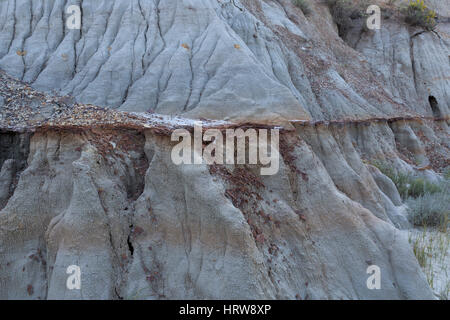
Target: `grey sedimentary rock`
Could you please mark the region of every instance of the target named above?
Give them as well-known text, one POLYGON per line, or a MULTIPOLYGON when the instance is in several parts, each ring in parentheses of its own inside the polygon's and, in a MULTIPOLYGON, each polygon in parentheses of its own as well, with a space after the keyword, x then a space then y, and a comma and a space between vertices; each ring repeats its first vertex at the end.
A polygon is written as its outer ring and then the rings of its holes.
POLYGON ((72 104, 27 89, 2 76, 1 90, 5 94, 0 140, 0 298, 37 299, 429 299, 435 298, 401 228, 409 227, 398 192, 392 182, 369 163, 383 160, 399 171, 419 172, 436 180, 439 176, 433 169, 442 169, 449 159, 448 118, 449 104, 448 39, 444 36, 449 24, 440 24, 437 33, 421 33, 397 21, 387 21, 380 32, 349 33, 344 40, 339 37, 327 7, 320 0, 312 3, 313 13, 307 17, 289 1, 165 0, 52 1, 7 0, 0 2, 0 68, 39 89, 73 95, 80 103, 90 103, 126 111, 148 111, 184 117, 287 124, 281 135, 279 172, 273 176, 259 176, 259 166, 227 165, 174 165, 171 158, 170 128, 162 119, 154 128, 140 124, 121 126, 117 121, 101 126, 94 123, 99 115, 128 119, 96 108, 78 108, 70 114, 72 104), (69 4, 80 4, 83 10, 82 30, 68 30, 64 25, 65 9, 69 4), (381 290, 368 290, 366 270, 369 265, 381 267, 381 290), (81 290, 69 290, 66 285, 68 266, 81 267, 81 290), (27 134, 14 132, 18 122, 27 134), (444 119, 421 119, 421 115, 444 119))
POLYGON ((443 25, 441 34, 411 32, 403 25, 383 21, 383 30, 363 34, 356 47, 364 56, 358 54, 344 45, 333 29, 333 22, 324 4, 314 4, 314 13, 307 18, 288 1, 234 1, 206 0, 190 2, 175 0, 153 1, 134 0, 96 1, 45 1, 7 0, 0 3, 0 18, 4 22, 0 29, 0 67, 11 74, 43 90, 59 90, 63 93, 73 95, 81 102, 117 108, 128 111, 155 111, 159 113, 219 119, 228 118, 236 120, 268 121, 272 119, 327 119, 391 115, 403 115, 407 113, 432 114, 428 99, 430 95, 436 99, 441 116, 448 115, 448 37, 444 37, 447 25, 443 25), (65 9, 71 4, 81 4, 82 14, 82 30, 70 30, 65 27, 65 9), (374 77, 370 69, 377 71, 374 77))
POLYGON ((355 48, 366 56, 371 68, 378 77, 385 84, 385 88, 397 99, 411 105, 420 113, 438 117, 449 115, 450 97, 450 80, 448 76, 450 72, 449 55, 450 42, 449 35, 449 23, 438 25, 435 33, 425 32, 421 29, 411 29, 394 21, 384 21, 382 29, 377 32, 363 34, 356 41, 355 48))
POLYGON ((10 159, 4 162, 0 172, 0 208, 3 208, 6 204, 8 199, 9 199, 11 191, 11 185, 12 185, 15 172, 15 164, 14 160, 10 159))
MULTIPOLYGON (((369 206, 372 193, 380 192, 373 181, 367 185, 367 193, 341 190, 347 186, 342 182, 335 186, 336 177, 332 176, 308 144, 291 135, 288 139, 295 146, 290 155, 284 155, 291 163, 282 163, 279 174, 261 179, 261 183, 246 182, 245 187, 263 200, 250 195, 248 202, 236 206, 225 192, 241 186, 234 180, 240 178, 241 167, 222 168, 230 173, 225 175, 212 171, 207 166, 173 165, 170 159, 169 137, 156 136, 149 132, 140 138, 134 131, 109 138, 118 145, 105 156, 101 156, 102 144, 96 144, 98 136, 89 134, 59 133, 36 134, 32 137, 28 167, 21 175, 16 191, 0 215, 1 281, 0 294, 2 298, 211 298, 304 298, 317 299, 340 298, 348 299, 365 298, 433 298, 407 241, 385 215, 378 217, 363 206, 369 206), (145 155, 148 163, 144 182, 133 181, 137 162, 130 166, 119 156, 124 152, 120 140, 127 136, 137 139, 134 149, 136 162, 145 155), (366 268, 371 264, 377 264, 383 271, 382 290, 368 290, 366 268), (68 265, 79 265, 82 270, 82 289, 71 291, 65 287, 68 265), (129 192, 129 183, 142 186, 136 195, 129 192), (291 165, 306 175, 294 175, 291 165), (32 295, 27 290, 28 285, 33 287, 32 295)), ((335 169, 345 173, 349 162, 341 160, 334 164, 335 169)))
POLYGON ((389 197, 389 198, 393 203, 394 204, 398 206, 402 205, 402 201, 397 189, 394 183, 388 177, 381 173, 379 169, 369 164, 368 168, 373 176, 377 184, 384 194, 389 197))

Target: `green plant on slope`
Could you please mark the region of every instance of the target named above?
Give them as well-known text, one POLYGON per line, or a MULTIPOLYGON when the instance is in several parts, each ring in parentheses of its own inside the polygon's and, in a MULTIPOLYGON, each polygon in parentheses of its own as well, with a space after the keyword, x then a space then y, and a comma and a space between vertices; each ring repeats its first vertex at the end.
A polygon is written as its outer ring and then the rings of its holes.
POLYGON ((304 15, 308 15, 312 12, 311 9, 310 5, 308 1, 309 0, 292 0, 292 3, 297 7, 301 9, 304 15))
POLYGON ((430 231, 425 225, 421 232, 413 231, 409 233, 409 241, 412 246, 413 251, 417 259, 419 264, 424 272, 430 286, 440 298, 445 300, 449 299, 450 291, 450 279, 448 271, 448 259, 450 244, 450 234, 447 232, 436 232, 430 231))
POLYGON ((385 175, 393 181, 396 186, 399 193, 401 197, 405 200, 411 197, 414 198, 427 194, 432 194, 437 193, 442 191, 442 186, 439 184, 431 182, 421 177, 417 177, 412 175, 408 173, 396 172, 389 164, 377 161, 370 163, 376 167, 385 175))
POLYGON ((436 26, 436 17, 437 15, 435 11, 428 8, 425 4, 424 0, 411 0, 406 8, 403 10, 405 15, 405 21, 413 26, 418 26, 422 27, 427 30, 433 30, 436 26))
POLYGON ((410 222, 417 226, 427 225, 428 226, 438 227, 442 232, 446 232, 449 226, 450 208, 450 192, 449 192, 448 183, 442 187, 440 192, 432 193, 428 192, 415 198, 411 197, 407 199, 408 211, 410 222))
POLYGON ((370 163, 376 167, 394 183, 401 197, 408 204, 408 213, 410 222, 417 226, 422 226, 424 225, 436 227, 442 230, 447 230, 449 222, 450 212, 450 181, 444 173, 444 180, 437 183, 429 181, 421 177, 417 177, 407 173, 397 172, 389 164, 378 161, 370 163))

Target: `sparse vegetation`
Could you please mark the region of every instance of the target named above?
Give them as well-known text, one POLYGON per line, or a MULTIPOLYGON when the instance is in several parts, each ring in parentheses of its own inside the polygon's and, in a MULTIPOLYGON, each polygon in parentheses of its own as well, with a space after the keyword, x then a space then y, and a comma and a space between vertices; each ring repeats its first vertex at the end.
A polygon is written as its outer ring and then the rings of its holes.
MULTIPOLYGON (((424 0, 411 0, 406 4, 402 4, 397 0, 389 0, 386 4, 381 6, 383 15, 389 17, 397 13, 399 17, 403 17, 405 22, 412 26, 418 26, 423 28, 428 31, 433 31, 437 24, 437 13, 426 5, 424 0)), ((355 24, 355 20, 366 17, 366 10, 370 3, 365 0, 353 1, 355 0, 324 0, 330 9, 334 21, 338 27, 340 37, 344 36, 355 24)), ((364 23, 362 27, 366 27, 364 23)))
POLYGON ((449 263, 450 235, 448 232, 440 232, 430 231, 425 227, 420 231, 413 230, 409 234, 409 241, 412 246, 413 251, 419 263, 425 274, 430 287, 433 289, 440 299, 445 300, 449 299, 450 293, 450 280, 448 270, 449 263))
POLYGON ((310 3, 307 1, 309 0, 292 0, 292 3, 302 11, 304 15, 308 15, 311 14, 312 11, 311 10, 310 3))
POLYGON ((431 182, 422 177, 418 177, 405 173, 397 172, 390 166, 384 163, 378 162, 373 163, 380 171, 392 180, 396 186, 399 193, 408 206, 409 221, 416 226, 429 226, 436 227, 445 232, 448 228, 450 212, 450 181, 445 173, 443 181, 436 183, 431 182))
POLYGON ((442 191, 442 186, 438 184, 430 182, 425 179, 421 177, 417 177, 407 173, 397 172, 388 164, 380 162, 374 162, 371 164, 378 168, 381 172, 392 180, 396 186, 399 193, 401 197, 405 200, 409 198, 416 198, 423 195, 428 194, 432 194, 437 193, 442 191))
POLYGON ((405 21, 409 24, 413 26, 418 26, 422 27, 427 30, 434 30, 436 23, 436 17, 437 15, 435 11, 428 8, 424 1, 425 0, 411 0, 406 8, 403 9, 405 17, 405 21))
POLYGON ((445 169, 443 174, 444 178, 441 182, 435 183, 428 181, 424 178, 415 176, 411 174, 398 172, 392 166, 385 162, 380 161, 376 161, 371 163, 394 182, 400 194, 408 206, 408 213, 410 222, 420 230, 415 229, 409 230, 409 241, 419 264, 425 273, 428 283, 438 297, 445 300, 449 299, 450 289, 450 280, 447 268, 449 267, 450 233, 448 233, 450 209, 450 179, 449 168, 445 169))
POLYGON ((407 201, 410 222, 417 226, 421 226, 425 225, 429 226, 438 227, 442 232, 446 232, 449 224, 450 206, 450 196, 448 190, 443 190, 442 192, 431 194, 427 193, 416 198, 409 198, 407 201))
POLYGON ((329 8, 334 21, 338 27, 340 36, 345 35, 351 28, 354 24, 353 20, 365 17, 368 5, 367 1, 338 0, 325 0, 325 2, 329 8))

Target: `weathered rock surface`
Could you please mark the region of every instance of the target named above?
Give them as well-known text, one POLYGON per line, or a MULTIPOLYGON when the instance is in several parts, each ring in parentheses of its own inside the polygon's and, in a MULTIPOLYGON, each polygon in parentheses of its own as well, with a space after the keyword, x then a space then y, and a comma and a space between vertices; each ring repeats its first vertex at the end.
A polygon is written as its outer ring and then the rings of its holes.
POLYGON ((213 0, 191 1, 168 0, 162 1, 124 0, 106 1, 47 1, 7 0, 0 3, 0 19, 5 22, 0 26, 0 68, 42 90, 59 90, 64 94, 71 94, 81 102, 117 108, 128 111, 153 111, 166 114, 182 114, 187 117, 263 121, 270 119, 329 119, 417 113, 422 115, 433 114, 427 99, 432 96, 437 100, 440 116, 448 115, 449 98, 448 23, 444 23, 436 33, 418 33, 397 22, 385 21, 381 32, 364 33, 356 47, 364 56, 348 48, 334 31, 333 23, 325 5, 314 0, 313 13, 307 18, 287 0, 275 1, 229 1, 213 0), (83 16, 81 30, 68 30, 65 25, 65 8, 71 4, 81 4, 83 16))
MULTIPOLYGON (((395 168, 439 180, 438 172, 449 163, 448 117, 450 100, 447 23, 440 24, 436 33, 420 33, 394 19, 384 20, 382 31, 347 34, 344 41, 338 36, 327 7, 319 1, 311 1, 313 12, 307 18, 287 0, 274 1, 176 0, 52 1, 7 0, 0 2, 0 68, 38 89, 73 95, 78 102, 38 92, 0 73, 0 184, 0 298, 7 299, 424 299, 435 298, 401 228, 409 227, 400 196, 391 180, 370 164, 374 161, 386 161, 395 168), (173 165, 170 136, 175 124, 157 115, 128 114, 117 111, 146 111, 186 117, 286 125, 280 139, 280 170, 275 176, 260 176, 258 165, 173 165), (82 31, 68 30, 64 24, 64 10, 70 4, 81 4, 83 11, 82 31), (82 267, 82 290, 68 290, 66 268, 72 264, 82 267), (382 268, 381 290, 368 290, 366 268, 374 264, 382 268), (84 105, 88 103, 118 109, 114 111, 84 105)), ((223 130, 232 122, 207 122, 223 130)))
POLYGON ((20 176, 17 188, 0 215, 1 280, 0 295, 4 298, 130 298, 136 296, 140 298, 297 298, 323 299, 332 298, 354 299, 359 298, 433 298, 407 241, 390 221, 402 222, 391 210, 396 208, 379 188, 362 162, 356 148, 344 141, 358 138, 344 128, 333 134, 324 130, 311 129, 303 141, 294 132, 284 137, 293 148, 286 153, 278 175, 259 178, 257 168, 243 167, 174 166, 170 159, 170 138, 147 132, 143 135, 132 131, 43 132, 34 134, 31 140, 27 167, 20 176), (67 266, 75 264, 83 268, 82 290, 69 291, 65 286, 67 266), (365 269, 371 264, 378 264, 383 270, 382 290, 367 290, 365 269), (241 194, 237 200, 228 196, 236 188, 241 194), (31 295, 26 289, 30 286, 34 289, 31 295))
POLYGON ((450 96, 450 79, 448 75, 450 71, 449 57, 450 53, 450 24, 439 24, 435 33, 425 32, 420 29, 412 29, 405 25, 400 25, 394 21, 385 21, 381 30, 372 34, 360 34, 359 38, 350 40, 355 43, 355 48, 366 56, 372 70, 377 77, 383 82, 384 86, 393 96, 398 101, 404 101, 420 113, 441 117, 449 114, 450 96))

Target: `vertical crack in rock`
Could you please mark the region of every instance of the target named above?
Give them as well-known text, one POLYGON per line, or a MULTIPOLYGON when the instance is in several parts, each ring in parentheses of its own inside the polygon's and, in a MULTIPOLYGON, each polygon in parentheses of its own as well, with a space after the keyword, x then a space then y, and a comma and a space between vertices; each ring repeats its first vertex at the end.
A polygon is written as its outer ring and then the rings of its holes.
POLYGON ((131 256, 133 256, 134 252, 134 247, 132 243, 131 238, 132 235, 134 230, 133 231, 134 226, 132 225, 130 225, 129 228, 129 233, 127 239, 128 249, 130 253, 131 256))
POLYGON ((412 68, 413 75, 414 87, 417 94, 418 92, 418 86, 417 82, 421 79, 418 79, 418 76, 416 72, 416 64, 414 52, 414 37, 415 37, 423 33, 424 32, 419 32, 410 37, 410 56, 412 68))
POLYGON ((0 210, 4 208, 10 198, 13 194, 19 180, 21 172, 26 168, 29 151, 30 136, 29 134, 11 133, 0 133, 0 206, 0 210))

